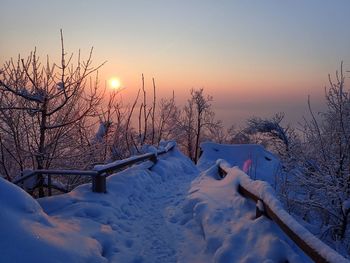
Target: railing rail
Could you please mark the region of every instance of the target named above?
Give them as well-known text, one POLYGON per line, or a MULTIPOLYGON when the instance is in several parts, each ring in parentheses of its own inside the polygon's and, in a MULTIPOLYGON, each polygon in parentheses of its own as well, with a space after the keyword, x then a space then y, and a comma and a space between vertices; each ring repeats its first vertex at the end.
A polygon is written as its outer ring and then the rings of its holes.
MULTIPOLYGON (((240 183, 238 186, 238 192, 243 196, 252 200, 256 202, 256 218, 261 217, 259 216, 264 215, 275 222, 279 226, 282 231, 290 237, 299 248, 315 262, 348 262, 345 258, 329 247, 296 222, 294 218, 285 211, 282 219, 263 197, 246 188, 245 186, 240 183), (300 235, 300 231, 297 231, 290 226, 285 222, 286 218, 299 228, 299 230, 302 229, 307 237, 307 241, 300 235), (333 253, 329 253, 330 250, 333 253), (318 244, 315 246, 314 244, 318 244)), ((218 162, 218 168, 220 177, 223 178, 228 174, 227 165, 221 163, 223 162, 218 162)))
POLYGON ((106 182, 106 178, 112 173, 120 170, 131 165, 149 160, 156 164, 158 156, 165 154, 175 148, 176 144, 174 143, 168 143, 163 150, 158 150, 160 151, 130 157, 125 159, 116 161, 109 164, 101 165, 95 165, 93 170, 50 170, 43 169, 39 170, 31 170, 19 178, 13 181, 14 184, 19 184, 35 176, 47 176, 47 182, 42 185, 47 186, 48 190, 48 195, 51 196, 52 192, 52 188, 62 191, 67 192, 62 189, 53 185, 52 186, 51 175, 69 175, 90 176, 92 179, 92 191, 99 193, 105 193, 107 190, 106 182))
POLYGON ((71 175, 90 176, 94 176, 98 174, 98 172, 97 171, 89 170, 52 170, 42 169, 40 170, 34 170, 27 174, 13 181, 14 184, 18 184, 36 175, 71 175))
POLYGON ((147 153, 145 154, 131 157, 126 159, 120 160, 117 161, 110 164, 102 165, 96 165, 93 170, 97 172, 99 174, 107 173, 108 174, 116 170, 119 170, 130 165, 148 160, 154 161, 155 162, 157 158, 158 153, 147 153))

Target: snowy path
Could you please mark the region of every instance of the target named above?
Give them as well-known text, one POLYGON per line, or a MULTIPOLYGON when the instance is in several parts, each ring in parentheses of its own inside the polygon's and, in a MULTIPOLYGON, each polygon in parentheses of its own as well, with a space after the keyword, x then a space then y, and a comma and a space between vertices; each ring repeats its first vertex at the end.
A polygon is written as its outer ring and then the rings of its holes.
POLYGON ((149 191, 146 197, 147 201, 140 204, 138 199, 129 198, 128 207, 138 207, 139 209, 130 211, 125 206, 124 210, 129 214, 128 221, 124 223, 128 225, 128 230, 132 230, 127 234, 126 245, 132 249, 134 241, 140 244, 134 252, 140 255, 135 256, 134 262, 177 262, 177 251, 180 242, 184 240, 182 233, 179 229, 179 226, 171 222, 171 217, 177 206, 182 203, 190 187, 191 177, 182 177, 175 180, 168 180, 162 183, 160 187, 154 191, 149 191))
POLYGON ((6 251, 0 261, 9 262, 46 262, 129 263, 164 263, 249 262, 309 262, 291 243, 282 232, 269 220, 262 217, 254 219, 255 205, 237 193, 237 179, 233 176, 226 176, 223 180, 218 180, 217 170, 215 166, 200 174, 196 166, 178 151, 174 150, 158 161, 156 165, 149 169, 139 165, 107 178, 107 194, 92 193, 90 184, 79 186, 70 193, 41 199, 39 203, 17 187, 0 180, 0 195, 12 199, 11 203, 7 202, 0 203, 6 214, 1 214, 2 222, 0 229, 4 238, 0 240, 0 248, 6 251), (11 242, 17 244, 11 247, 11 242))
POLYGON ((147 263, 168 262, 179 262, 178 255, 180 250, 188 240, 184 235, 184 225, 178 223, 176 214, 183 213, 181 209, 186 199, 193 180, 200 173, 191 161, 183 158, 182 154, 175 152, 162 159, 150 170, 140 167, 131 168, 108 178, 107 182, 108 194, 92 194, 89 189, 83 187, 76 189, 71 193, 53 198, 47 198, 40 201, 46 212, 57 221, 65 221, 84 229, 86 235, 97 241, 101 246, 100 252, 103 256, 99 262, 147 263))

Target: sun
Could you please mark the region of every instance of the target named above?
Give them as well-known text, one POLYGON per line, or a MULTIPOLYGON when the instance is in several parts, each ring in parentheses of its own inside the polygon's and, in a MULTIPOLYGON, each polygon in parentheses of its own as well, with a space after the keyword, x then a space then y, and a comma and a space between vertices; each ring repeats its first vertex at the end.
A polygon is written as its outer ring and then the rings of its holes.
POLYGON ((121 88, 121 84, 120 79, 116 78, 111 78, 109 81, 110 87, 111 89, 115 89, 116 90, 121 88))

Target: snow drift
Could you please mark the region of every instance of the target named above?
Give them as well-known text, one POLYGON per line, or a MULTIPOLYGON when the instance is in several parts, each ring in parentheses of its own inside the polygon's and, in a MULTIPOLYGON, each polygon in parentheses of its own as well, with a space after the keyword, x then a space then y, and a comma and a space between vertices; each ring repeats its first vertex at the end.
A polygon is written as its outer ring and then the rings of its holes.
POLYGON ((265 217, 255 218, 255 203, 241 196, 238 192, 239 176, 244 173, 236 167, 236 173, 232 172, 220 181, 219 179, 217 164, 200 174, 200 176, 194 180, 186 201, 183 205, 181 211, 173 220, 179 222, 185 226, 185 230, 186 236, 192 241, 181 248, 181 262, 217 262, 221 263, 234 262, 311 262, 289 239, 273 222, 265 217))
POLYGON ((0 216, 1 220, 0 229, 1 236, 0 241, 0 262, 103 262, 103 258, 101 255, 101 246, 96 240, 81 233, 79 225, 68 220, 61 220, 48 216, 43 210, 36 200, 35 200, 20 188, 0 178, 0 216))
POLYGON ((198 167, 202 172, 215 164, 217 159, 223 159, 229 163, 231 167, 236 166, 249 175, 253 179, 262 180, 267 182, 274 187, 276 186, 277 175, 280 168, 280 162, 278 158, 269 151, 265 150, 263 146, 254 144, 229 145, 207 142, 201 144, 202 154, 198 162, 198 167))

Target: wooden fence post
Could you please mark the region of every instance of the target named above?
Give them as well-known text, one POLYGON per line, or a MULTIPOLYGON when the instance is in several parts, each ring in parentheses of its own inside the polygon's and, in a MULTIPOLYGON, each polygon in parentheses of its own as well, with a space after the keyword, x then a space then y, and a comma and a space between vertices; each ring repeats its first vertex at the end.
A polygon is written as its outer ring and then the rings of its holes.
POLYGON ((262 215, 266 215, 265 210, 264 203, 260 200, 258 200, 256 204, 256 217, 255 217, 256 219, 262 216, 262 215))
POLYGON ((48 196, 52 196, 52 185, 51 174, 46 175, 48 176, 47 180, 48 178, 48 196))
POLYGON ((150 157, 150 161, 154 163, 155 165, 157 163, 158 159, 156 154, 154 154, 150 157))
POLYGON ((92 191, 98 193, 106 193, 106 178, 105 174, 98 174, 94 176, 92 176, 92 191))

